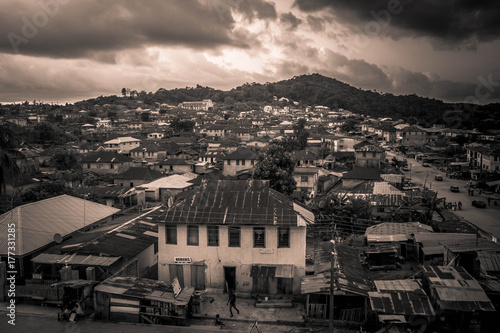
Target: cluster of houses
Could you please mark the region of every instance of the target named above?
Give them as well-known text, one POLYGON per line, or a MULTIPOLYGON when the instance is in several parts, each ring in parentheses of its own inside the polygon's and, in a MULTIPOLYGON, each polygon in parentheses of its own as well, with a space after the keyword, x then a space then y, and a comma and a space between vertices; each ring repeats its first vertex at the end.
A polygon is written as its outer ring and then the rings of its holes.
MULTIPOLYGON (((94 125, 84 124, 82 140, 54 148, 21 147, 26 157, 18 163, 34 165, 46 175, 52 172, 45 162, 55 153, 64 150, 79 154, 82 173, 96 176, 102 185, 89 187, 77 182, 68 183, 80 197, 64 195, 17 207, 0 216, 0 237, 6 237, 8 223, 15 223, 19 247, 16 257, 20 296, 45 303, 60 303, 64 295, 70 294, 102 319, 152 323, 181 323, 191 314, 200 313, 199 298, 207 288, 248 298, 261 297, 287 299, 303 308, 306 321, 321 322, 332 320, 341 325, 372 325, 397 330, 407 326, 423 332, 430 327, 444 330, 459 327, 491 327, 500 306, 500 245, 473 233, 439 232, 427 224, 412 221, 393 222, 396 213, 408 212, 434 213, 423 203, 427 190, 409 190, 403 173, 386 156, 387 147, 405 152, 408 156, 478 176, 476 170, 494 177, 500 166, 498 136, 438 128, 427 129, 388 119, 360 121, 349 133, 339 131, 352 113, 344 110, 332 111, 325 107, 291 108, 266 107, 260 110, 229 114, 214 113, 212 101, 180 103, 185 119, 196 123, 192 132, 172 132, 167 124, 173 119, 171 114, 156 114, 151 123, 128 124, 101 119, 94 125), (294 121, 307 117, 307 149, 292 151, 291 157, 295 166, 293 176, 298 188, 291 197, 271 189, 269 180, 253 180, 252 174, 262 152, 269 144, 294 136, 294 121), (350 201, 360 199, 370 204, 370 221, 349 216, 314 217, 310 204, 317 198, 332 196, 350 201), (450 139, 458 135, 477 138, 477 143, 462 147, 464 156, 443 157, 445 148, 458 143, 450 139)), ((5 285, 6 263, 8 259, 7 242, 0 241, 0 284, 5 285)), ((26 182, 9 191, 28 189, 37 182, 26 182)), ((2 287, 0 299, 7 297, 2 287)))

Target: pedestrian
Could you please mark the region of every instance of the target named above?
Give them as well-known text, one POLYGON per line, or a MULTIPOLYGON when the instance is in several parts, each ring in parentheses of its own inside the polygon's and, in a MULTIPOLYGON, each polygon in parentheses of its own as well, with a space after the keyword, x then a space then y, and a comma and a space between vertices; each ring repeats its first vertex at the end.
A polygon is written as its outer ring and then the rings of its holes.
POLYGON ((461 210, 462 208, 462 204, 459 200, 458 205, 458 210, 461 210))
POLYGON ((237 311, 238 315, 240 313, 235 303, 236 301, 235 293, 234 292, 230 292, 227 304, 229 305, 230 318, 231 317, 233 317, 232 307, 233 308, 237 311))

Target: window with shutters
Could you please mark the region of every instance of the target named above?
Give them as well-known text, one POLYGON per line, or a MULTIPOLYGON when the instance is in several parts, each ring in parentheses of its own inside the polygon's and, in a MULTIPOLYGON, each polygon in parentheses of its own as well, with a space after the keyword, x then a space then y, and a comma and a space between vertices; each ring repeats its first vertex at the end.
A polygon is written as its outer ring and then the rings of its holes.
POLYGON ((278 248, 289 248, 290 246, 290 228, 283 227, 279 227, 278 230, 278 248))
POLYGON ((228 246, 231 247, 240 247, 241 232, 240 227, 230 227, 228 231, 228 238, 229 236, 228 242, 228 246))
POLYGON ((254 248, 265 248, 265 228, 261 227, 255 227, 253 228, 254 232, 254 248))
POLYGON ((207 226, 207 245, 210 246, 219 246, 219 227, 217 226, 207 226))

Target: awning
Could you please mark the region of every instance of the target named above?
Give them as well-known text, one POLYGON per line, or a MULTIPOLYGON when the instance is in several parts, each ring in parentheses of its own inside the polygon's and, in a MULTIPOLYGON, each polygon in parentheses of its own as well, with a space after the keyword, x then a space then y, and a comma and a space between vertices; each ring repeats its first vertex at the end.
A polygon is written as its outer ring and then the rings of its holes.
POLYGON ((260 277, 264 278, 269 277, 275 277, 276 270, 276 266, 271 266, 255 265, 251 267, 250 277, 260 277))
POLYGON ((276 269, 275 277, 284 278, 293 278, 294 276, 294 265, 278 265, 277 264, 276 269))
POLYGON ((294 278, 294 265, 252 265, 250 275, 252 277, 269 277, 273 278, 275 277, 282 278, 294 278))

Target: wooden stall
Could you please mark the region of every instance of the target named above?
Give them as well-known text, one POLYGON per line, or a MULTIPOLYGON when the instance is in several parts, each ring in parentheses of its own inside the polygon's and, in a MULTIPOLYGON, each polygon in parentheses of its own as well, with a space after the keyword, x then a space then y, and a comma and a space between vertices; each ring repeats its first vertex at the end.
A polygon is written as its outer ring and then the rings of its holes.
POLYGON ((195 289, 191 287, 182 289, 176 277, 171 283, 166 284, 161 281, 137 278, 133 277, 113 277, 105 281, 94 289, 95 295, 96 311, 97 317, 105 320, 124 321, 139 323, 185 325, 186 320, 191 311, 191 300, 195 289))

